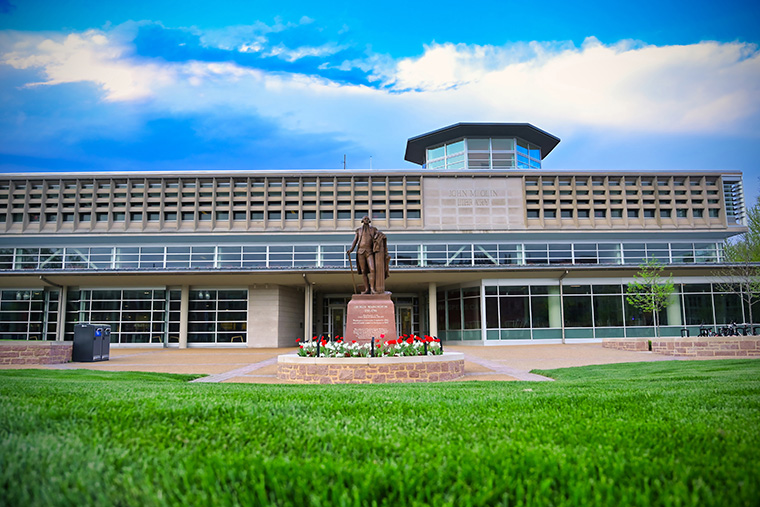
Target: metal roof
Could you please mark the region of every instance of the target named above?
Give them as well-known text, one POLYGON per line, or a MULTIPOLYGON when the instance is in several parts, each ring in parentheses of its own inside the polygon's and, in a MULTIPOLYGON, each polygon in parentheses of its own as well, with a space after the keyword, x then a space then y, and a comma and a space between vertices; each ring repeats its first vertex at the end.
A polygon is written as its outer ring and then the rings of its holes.
POLYGON ((543 159, 559 144, 560 139, 528 123, 458 123, 411 138, 407 142, 405 160, 421 165, 425 163, 425 151, 428 147, 437 145, 449 141, 464 137, 518 137, 533 144, 540 146, 543 159))

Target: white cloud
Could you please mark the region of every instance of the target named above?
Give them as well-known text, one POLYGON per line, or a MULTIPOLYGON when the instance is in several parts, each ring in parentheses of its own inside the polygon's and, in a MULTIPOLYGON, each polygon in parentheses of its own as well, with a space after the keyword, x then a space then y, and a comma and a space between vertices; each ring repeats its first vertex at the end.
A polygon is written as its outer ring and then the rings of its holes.
POLYGON ((105 101, 127 101, 147 98, 153 95, 156 88, 168 85, 176 79, 175 72, 169 67, 150 62, 137 62, 130 56, 131 48, 118 42, 118 37, 109 38, 105 33, 95 30, 90 30, 80 34, 76 33, 65 35, 42 37, 35 35, 21 35, 11 49, 0 57, 0 62, 18 69, 40 68, 47 79, 42 82, 29 82, 26 86, 52 85, 81 82, 91 82, 105 90, 105 101))
POLYGON ((581 48, 553 49, 534 43, 532 59, 516 58, 509 48, 499 48, 445 44, 428 47, 422 57, 399 61, 394 85, 398 90, 415 89, 421 101, 470 112, 466 117, 484 120, 517 121, 550 120, 555 123, 634 129, 689 132, 730 128, 745 119, 757 116, 760 109, 760 54, 754 46, 748 44, 707 42, 683 46, 649 46, 624 42, 609 47, 590 37, 581 48))
MULTIPOLYGON (((666 132, 715 132, 738 129, 751 120, 756 128, 760 108, 760 52, 749 44, 707 42, 682 46, 653 46, 627 41, 608 46, 591 37, 579 48, 567 43, 529 43, 500 47, 440 43, 426 47, 423 55, 394 62, 383 55, 370 55, 363 61, 344 62, 346 66, 364 69, 379 81, 377 87, 337 83, 318 76, 258 70, 228 62, 168 62, 136 56, 130 38, 115 30, 67 34, 0 34, 0 61, 17 69, 39 69, 46 78, 29 86, 91 81, 103 90, 105 101, 125 102, 149 98, 153 113, 255 114, 264 116, 289 129, 337 134, 357 140, 391 135, 401 124, 413 134, 458 121, 526 121, 551 129, 561 125, 564 130, 582 126, 616 129, 623 132, 637 129, 666 132)), ((292 49, 266 47, 261 33, 286 27, 235 27, 235 31, 248 31, 249 51, 281 51, 282 58, 291 59, 335 53, 340 48, 336 45, 292 49)))
MULTIPOLYGON (((304 57, 322 57, 331 55, 341 51, 345 47, 329 43, 319 46, 301 46, 295 49, 288 48, 282 44, 270 48, 264 55, 276 57, 289 62, 293 62, 304 57)), ((262 47, 257 50, 261 51, 262 47)))

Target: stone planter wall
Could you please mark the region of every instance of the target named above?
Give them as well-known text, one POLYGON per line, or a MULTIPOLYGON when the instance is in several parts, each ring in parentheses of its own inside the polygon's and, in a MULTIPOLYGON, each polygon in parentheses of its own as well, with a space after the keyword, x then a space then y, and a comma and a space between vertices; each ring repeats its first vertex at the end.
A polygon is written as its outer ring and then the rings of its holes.
MULTIPOLYGON (((696 337, 682 338, 676 337, 651 339, 652 352, 659 354, 675 356, 706 357, 760 357, 760 337, 754 336, 742 337, 696 337)), ((625 350, 645 351, 649 349, 649 338, 631 338, 629 339, 603 339, 603 347, 614 348, 625 350)))
POLYGON ((0 342, 0 365, 55 364, 70 362, 72 357, 72 342, 48 342, 21 341, 17 342, 0 342))
POLYGON ((602 344, 603 347, 629 351, 649 351, 649 340, 646 338, 612 338, 608 339, 603 339, 602 344))
POLYGON ((652 341, 652 351, 659 354, 678 356, 713 357, 760 357, 760 337, 694 337, 692 338, 662 338, 652 341))
POLYGON ((365 383, 402 383, 435 382, 453 380, 464 375, 464 354, 446 352, 441 356, 429 356, 358 358, 330 358, 300 357, 296 355, 282 355, 278 357, 278 369, 277 376, 279 380, 294 383, 324 384, 365 383))

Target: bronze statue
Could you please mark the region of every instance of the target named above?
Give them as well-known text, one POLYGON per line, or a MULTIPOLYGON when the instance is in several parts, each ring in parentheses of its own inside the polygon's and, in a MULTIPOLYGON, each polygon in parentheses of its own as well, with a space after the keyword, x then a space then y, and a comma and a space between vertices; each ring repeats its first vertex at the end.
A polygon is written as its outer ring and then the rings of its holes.
POLYGON ((371 219, 365 215, 362 219, 362 226, 356 229, 355 239, 347 252, 350 261, 351 252, 358 246, 357 253, 357 272, 363 276, 365 290, 362 294, 385 294, 385 280, 389 275, 389 265, 390 257, 388 253, 386 236, 371 224, 371 219))

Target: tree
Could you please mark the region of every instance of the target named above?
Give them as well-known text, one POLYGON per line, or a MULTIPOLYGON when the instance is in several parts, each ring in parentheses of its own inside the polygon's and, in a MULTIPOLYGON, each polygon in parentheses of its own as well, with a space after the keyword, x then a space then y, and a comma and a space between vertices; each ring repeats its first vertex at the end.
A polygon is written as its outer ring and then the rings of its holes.
POLYGON ((675 287, 670 276, 665 280, 661 277, 665 267, 654 257, 648 257, 640 267, 639 272, 634 275, 634 281, 628 284, 626 300, 633 306, 642 311, 652 313, 655 329, 655 337, 659 337, 658 313, 669 306, 675 287))
POLYGON ((750 325, 754 324, 753 310, 752 306, 760 301, 760 196, 758 202, 747 213, 747 219, 748 231, 741 236, 738 241, 724 244, 723 253, 724 266, 712 274, 720 281, 716 285, 721 292, 736 293, 748 309, 748 321, 750 325))

